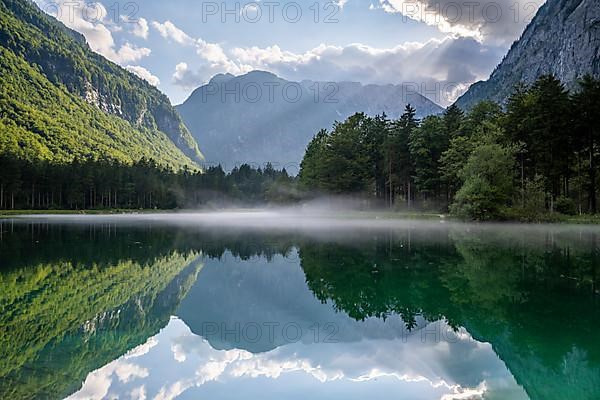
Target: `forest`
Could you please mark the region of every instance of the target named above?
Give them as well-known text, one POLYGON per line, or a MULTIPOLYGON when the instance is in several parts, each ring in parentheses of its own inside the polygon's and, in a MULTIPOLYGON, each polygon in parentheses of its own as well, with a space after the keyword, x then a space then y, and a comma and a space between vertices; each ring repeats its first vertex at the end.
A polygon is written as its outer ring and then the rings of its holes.
POLYGON ((600 112, 600 81, 587 76, 579 82, 579 89, 571 92, 553 76, 541 76, 531 87, 517 86, 504 106, 488 101, 481 102, 466 113, 454 104, 442 114, 417 120, 415 109, 408 105, 399 120, 389 120, 385 114, 371 117, 359 112, 342 122, 336 122, 331 131, 323 130, 317 133, 307 147, 297 178, 268 164, 261 168, 243 164, 226 173, 221 166, 212 166, 203 170, 172 166, 144 157, 134 163, 105 158, 78 158, 69 163, 33 158, 9 152, 0 155, 0 209, 81 210, 104 209, 163 209, 292 203, 321 196, 345 196, 368 200, 365 204, 397 210, 431 211, 447 213, 466 219, 483 220, 543 220, 553 215, 593 214, 597 213, 599 129, 596 119, 600 112))
POLYGON ((459 217, 478 220, 518 219, 536 220, 553 213, 570 214, 597 213, 597 170, 600 130, 597 119, 600 114, 600 81, 587 76, 578 82, 578 89, 571 92, 555 77, 542 75, 532 86, 518 85, 504 106, 486 101, 479 103, 466 113, 454 104, 441 115, 429 116, 420 121, 415 118, 415 109, 408 105, 399 120, 389 120, 385 114, 371 117, 359 112, 342 122, 337 122, 331 131, 320 130, 308 145, 299 176, 300 187, 325 193, 361 196, 377 200, 393 209, 405 209, 447 211, 459 217))
POLYGON ((153 160, 143 158, 132 165, 109 160, 77 160, 68 164, 37 160, 26 160, 10 154, 0 155, 0 209, 73 210, 137 209, 165 209, 263 204, 271 202, 289 202, 295 199, 295 178, 290 176, 285 169, 276 171, 269 163, 263 168, 257 168, 244 164, 226 173, 221 166, 213 166, 202 171, 183 168, 177 171, 159 164, 153 160))

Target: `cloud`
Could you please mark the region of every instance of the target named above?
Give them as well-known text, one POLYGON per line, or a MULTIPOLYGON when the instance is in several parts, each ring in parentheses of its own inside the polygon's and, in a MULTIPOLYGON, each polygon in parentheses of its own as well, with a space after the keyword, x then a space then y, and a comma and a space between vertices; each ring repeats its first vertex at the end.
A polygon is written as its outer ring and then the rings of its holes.
POLYGON ((175 42, 184 46, 194 46, 196 50, 196 54, 200 57, 201 62, 196 71, 191 71, 187 63, 182 62, 177 65, 173 78, 173 82, 177 85, 184 88, 193 88, 205 82, 212 76, 216 74, 225 72, 235 74, 239 74, 250 71, 252 67, 242 65, 231 60, 226 54, 220 44, 207 42, 201 38, 194 38, 189 35, 170 21, 166 21, 162 23, 153 20, 152 25, 160 34, 164 38, 175 42))
POLYGON ((219 44, 209 43, 201 39, 197 39, 196 44, 196 53, 206 62, 203 66, 204 74, 205 78, 213 75, 217 73, 223 73, 239 74, 251 71, 252 67, 243 63, 231 60, 219 44))
MULTIPOLYGON (((141 17, 136 19, 132 19, 127 16, 121 16, 121 21, 124 23, 129 25, 130 27, 129 31, 135 36, 140 38, 147 39, 149 35, 149 25, 146 19, 141 17)), ((124 30, 120 27, 118 27, 118 31, 124 30)), ((114 33, 115 29, 111 27, 111 29, 114 33)))
MULTIPOLYGON (((450 104, 467 89, 470 84, 488 77, 506 49, 501 46, 494 46, 481 43, 476 34, 452 35, 440 40, 435 38, 425 42, 409 42, 390 48, 378 48, 359 43, 338 46, 322 44, 302 53, 287 51, 276 45, 265 47, 237 47, 227 50, 217 43, 210 43, 200 38, 195 39, 169 21, 161 23, 155 21, 151 24, 164 37, 185 46, 194 46, 200 60, 192 67, 186 62, 177 63, 172 79, 174 85, 187 89, 193 89, 209 81, 212 76, 221 73, 242 74, 256 69, 270 71, 284 78, 292 80, 343 81, 356 81, 364 83, 386 84, 390 83, 416 85, 420 92, 441 105, 450 104)), ((387 3, 381 6, 393 7, 387 3)))
POLYGON ((128 65, 125 68, 139 77, 145 80, 149 83, 154 86, 159 86, 160 82, 159 78, 153 75, 150 71, 143 67, 139 66, 128 65))
MULTIPOLYGON (((359 341, 340 342, 334 346, 318 343, 308 346, 301 343, 291 343, 263 353, 251 353, 242 349, 216 350, 204 338, 195 335, 180 319, 172 319, 160 334, 159 345, 148 354, 118 359, 89 374, 79 392, 70 398, 114 398, 119 393, 143 393, 144 397, 156 399, 174 399, 189 390, 188 397, 211 397, 211 383, 237 387, 241 390, 251 390, 254 383, 268 384, 279 378, 287 379, 287 383, 316 381, 321 383, 336 382, 337 388, 357 388, 374 381, 385 388, 402 390, 408 397, 418 399, 432 398, 447 399, 482 399, 498 390, 510 391, 518 398, 524 394, 506 367, 498 358, 489 344, 478 342, 462 327, 457 333, 443 321, 429 324, 421 331, 416 331, 403 338, 363 337, 359 341), (468 361, 468 367, 456 365, 456 353, 468 361), (423 340, 424 335, 435 333, 436 340, 423 340), (173 353, 174 357, 165 357, 169 350, 173 353), (158 355, 161 362, 155 363, 158 355)), ((362 331, 365 322, 349 321, 347 328, 362 331)), ((378 335, 384 330, 396 330, 378 321, 373 321, 379 324, 378 335)))
POLYGON ((147 396, 146 394, 146 390, 145 386, 139 386, 141 387, 134 388, 130 393, 130 397, 131 399, 142 400, 146 400, 147 396))
POLYGON ((195 40, 180 29, 171 22, 167 20, 163 24, 156 21, 152 21, 152 26, 158 31, 163 38, 169 39, 174 41, 179 44, 186 45, 194 45, 195 40))
POLYGON ((191 71, 187 63, 183 62, 177 64, 175 68, 175 72, 173 75, 173 83, 176 85, 186 89, 194 89, 199 86, 206 82, 205 76, 198 72, 191 71))
POLYGON ((347 0, 339 0, 335 1, 335 3, 340 10, 342 10, 347 2, 349 1, 347 0))
MULTIPOLYGON (((193 380, 178 381, 178 388, 198 386, 218 380, 225 382, 243 378, 265 377, 274 379, 293 372, 301 372, 323 383, 340 380, 363 382, 389 376, 403 382, 425 382, 433 388, 443 388, 457 393, 464 392, 466 382, 482 383, 489 372, 504 373, 504 365, 497 363, 490 345, 478 342, 462 327, 457 333, 444 322, 428 323, 422 332, 416 332, 402 338, 386 339, 364 337, 358 341, 342 345, 347 354, 340 354, 330 348, 316 344, 306 346, 299 343, 290 343, 265 353, 251 353, 245 350, 235 349, 218 351, 212 348, 207 340, 194 334, 179 320, 171 320, 180 332, 170 338, 172 352, 176 361, 183 353, 191 364, 200 360, 200 366, 196 369, 193 380), (468 353, 471 361, 486 367, 484 371, 473 371, 453 370, 447 366, 452 363, 452 356, 455 352, 468 353), (439 334, 439 340, 422 340, 426 332, 439 334)), ((353 322, 349 325, 355 329, 361 325, 353 322)), ((483 392, 480 384, 477 392, 483 392)))
POLYGON ((207 61, 212 63, 225 64, 229 63, 230 61, 219 44, 209 43, 199 38, 196 42, 197 50, 197 54, 207 61))
POLYGON ((132 32, 134 35, 144 39, 147 39, 149 34, 149 25, 146 19, 142 18, 139 18, 137 22, 134 25, 132 32))
POLYGON ((127 352, 123 357, 126 359, 132 358, 139 357, 148 353, 151 349, 157 345, 158 345, 158 341, 155 337, 151 337, 147 342, 132 349, 127 352))
POLYGON ((142 58, 150 55, 152 51, 148 48, 138 47, 127 42, 117 51, 109 51, 105 56, 115 62, 121 64, 138 61, 142 58))
POLYGON ((43 10, 54 16, 60 21, 68 27, 84 35, 91 49, 116 63, 121 64, 137 61, 151 54, 150 49, 133 45, 127 42, 118 48, 116 44, 111 31, 118 31, 117 27, 108 17, 108 12, 102 4, 98 3, 86 3, 86 8, 82 7, 76 3, 63 0, 51 3, 41 3, 40 6, 43 10))
POLYGON ((141 367, 135 364, 127 363, 121 363, 114 370, 115 374, 122 383, 127 383, 133 379, 140 378, 145 378, 149 376, 149 369, 141 367))
POLYGON ((115 377, 122 383, 128 383, 135 380, 146 378, 149 376, 149 369, 125 361, 117 363, 113 362, 89 374, 81 391, 75 393, 68 397, 69 400, 98 400, 106 398, 115 398, 115 395, 109 395, 110 390, 115 381, 115 377))
POLYGON ((192 70, 187 63, 183 62, 176 65, 175 70, 172 76, 172 83, 184 89, 194 89, 206 83, 214 76, 220 73, 230 73, 236 75, 244 74, 254 69, 248 65, 239 65, 229 59, 228 61, 222 63, 208 62, 202 62, 196 69, 192 70))
POLYGON ((474 38, 456 37, 448 37, 442 40, 432 39, 424 43, 416 42, 409 42, 390 48, 377 48, 358 43, 350 44, 346 46, 320 45, 303 53, 297 53, 283 50, 277 45, 261 48, 256 46, 243 48, 238 47, 226 52, 218 45, 197 41, 197 52, 205 62, 192 71, 187 63, 177 64, 173 78, 174 84, 186 89, 195 88, 205 83, 217 73, 229 72, 235 75, 255 70, 267 70, 287 79, 300 81, 306 79, 318 81, 355 81, 364 83, 383 84, 393 83, 411 85, 435 102, 444 105, 450 104, 467 89, 470 84, 488 77, 505 50, 501 47, 483 45, 474 38))
POLYGON ((278 45, 275 45, 264 48, 260 48, 255 46, 247 48, 236 48, 232 49, 231 54, 235 57, 238 62, 250 64, 257 68, 275 64, 300 64, 309 62, 318 57, 318 53, 324 46, 324 44, 314 49, 303 54, 298 54, 288 51, 282 51, 278 45))
POLYGON ((263 48, 253 47, 232 49, 230 53, 233 63, 237 65, 245 65, 252 69, 269 70, 287 79, 296 80, 309 79, 323 81, 356 81, 364 83, 387 84, 387 83, 416 85, 422 93, 434 101, 443 105, 451 103, 475 81, 487 78, 496 65, 504 50, 500 47, 487 46, 472 38, 448 37, 442 40, 433 39, 423 43, 410 42, 390 48, 377 48, 358 43, 343 46, 321 45, 303 53, 295 53, 283 50, 277 46, 263 48))
POLYGON ((522 32, 544 0, 485 0, 480 2, 447 0, 379 0, 381 9, 389 13, 401 13, 406 18, 410 18, 436 27, 442 32, 462 37, 471 37, 483 42, 506 45, 515 40, 522 32))

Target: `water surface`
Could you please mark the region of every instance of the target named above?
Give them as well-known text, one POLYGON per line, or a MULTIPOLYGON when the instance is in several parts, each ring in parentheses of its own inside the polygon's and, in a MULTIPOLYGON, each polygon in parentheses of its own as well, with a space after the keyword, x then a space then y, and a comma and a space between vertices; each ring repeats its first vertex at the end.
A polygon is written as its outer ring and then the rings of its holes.
POLYGON ((597 285, 599 229, 587 226, 543 225, 472 225, 437 221, 423 222, 357 217, 353 218, 244 212, 204 214, 20 218, 0 221, 0 399, 164 399, 233 398, 298 399, 365 398, 424 399, 600 399, 600 298, 597 285))

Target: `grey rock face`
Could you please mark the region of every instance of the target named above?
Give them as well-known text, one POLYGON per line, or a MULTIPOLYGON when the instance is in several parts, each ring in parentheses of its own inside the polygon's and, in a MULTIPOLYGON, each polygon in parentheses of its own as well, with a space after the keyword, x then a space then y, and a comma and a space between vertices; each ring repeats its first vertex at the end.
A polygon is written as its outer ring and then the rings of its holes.
POLYGON ((577 88, 577 80, 587 73, 600 78, 600 0, 549 0, 539 10, 520 38, 514 43, 506 56, 486 81, 474 83, 467 92, 457 100, 457 105, 467 110, 481 100, 491 100, 501 103, 505 102, 517 83, 531 84, 541 75, 552 74, 563 82, 570 89, 577 88))

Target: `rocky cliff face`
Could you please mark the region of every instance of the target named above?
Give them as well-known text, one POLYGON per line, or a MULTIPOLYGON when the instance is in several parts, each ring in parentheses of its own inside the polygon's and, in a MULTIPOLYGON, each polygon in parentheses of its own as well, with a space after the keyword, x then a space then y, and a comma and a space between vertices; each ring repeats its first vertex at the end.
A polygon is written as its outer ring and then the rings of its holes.
POLYGON ((456 101, 459 106, 468 109, 478 102, 487 99, 502 103, 506 100, 517 83, 532 84, 540 75, 552 74, 563 82, 570 89, 576 88, 578 79, 587 73, 600 78, 600 0, 549 0, 540 9, 519 40, 514 43, 508 53, 491 75, 489 80, 473 84, 467 92, 456 101))

